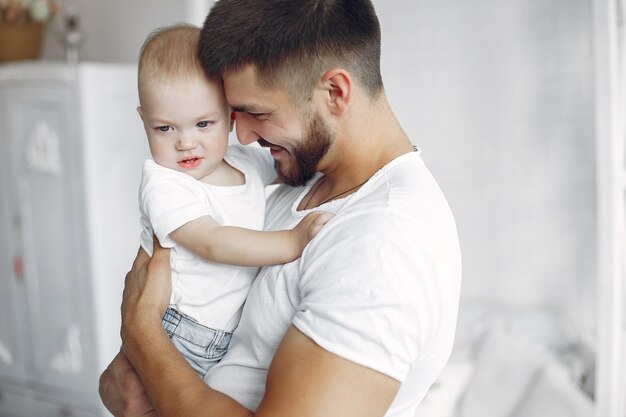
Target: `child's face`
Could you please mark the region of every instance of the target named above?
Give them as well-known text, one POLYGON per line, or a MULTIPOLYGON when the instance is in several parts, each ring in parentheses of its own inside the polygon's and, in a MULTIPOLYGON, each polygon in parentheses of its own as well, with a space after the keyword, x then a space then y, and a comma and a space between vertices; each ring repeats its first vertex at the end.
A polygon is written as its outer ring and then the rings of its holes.
POLYGON ((222 88, 218 83, 209 81, 200 77, 191 77, 187 80, 151 81, 142 95, 142 105, 138 110, 143 120, 153 158, 159 165, 185 173, 199 180, 213 172, 221 163, 228 146, 228 136, 231 126, 229 110, 225 100, 222 88))

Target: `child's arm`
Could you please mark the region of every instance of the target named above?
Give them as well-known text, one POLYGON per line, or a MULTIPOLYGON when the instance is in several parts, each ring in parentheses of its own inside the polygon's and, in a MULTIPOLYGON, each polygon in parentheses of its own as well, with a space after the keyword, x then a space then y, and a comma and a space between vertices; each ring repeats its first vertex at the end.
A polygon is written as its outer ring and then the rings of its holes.
POLYGON ((242 266, 261 266, 288 263, 300 257, 305 246, 330 219, 334 214, 323 212, 313 212, 304 217, 301 222, 291 230, 271 231, 259 231, 231 226, 222 226, 210 216, 204 216, 185 224, 169 234, 176 243, 185 247, 205 259, 220 263, 242 266))

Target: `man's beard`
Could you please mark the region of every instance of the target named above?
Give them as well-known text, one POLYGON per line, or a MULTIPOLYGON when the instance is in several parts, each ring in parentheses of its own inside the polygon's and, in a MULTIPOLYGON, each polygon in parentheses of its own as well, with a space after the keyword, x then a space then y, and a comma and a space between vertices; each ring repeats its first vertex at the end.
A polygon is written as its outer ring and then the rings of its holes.
POLYGON ((307 123, 305 135, 300 142, 299 146, 294 150, 290 166, 282 168, 279 162, 275 160, 275 167, 279 180, 284 183, 291 186, 303 186, 312 178, 317 171, 317 167, 319 162, 327 153, 335 137, 319 114, 315 112, 307 123))

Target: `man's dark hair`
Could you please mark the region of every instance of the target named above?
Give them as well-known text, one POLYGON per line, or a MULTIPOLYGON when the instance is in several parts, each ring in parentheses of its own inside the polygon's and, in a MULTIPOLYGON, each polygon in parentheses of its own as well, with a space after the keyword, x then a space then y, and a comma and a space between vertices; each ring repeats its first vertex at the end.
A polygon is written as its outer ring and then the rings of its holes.
POLYGON ((205 71, 211 76, 218 77, 227 72, 240 70, 251 63, 255 67, 258 80, 265 86, 282 86, 296 101, 307 98, 315 84, 326 71, 334 67, 345 68, 374 98, 382 89, 382 81, 380 73, 380 25, 373 6, 370 0, 220 0, 215 3, 206 19, 200 35, 199 56, 205 71))

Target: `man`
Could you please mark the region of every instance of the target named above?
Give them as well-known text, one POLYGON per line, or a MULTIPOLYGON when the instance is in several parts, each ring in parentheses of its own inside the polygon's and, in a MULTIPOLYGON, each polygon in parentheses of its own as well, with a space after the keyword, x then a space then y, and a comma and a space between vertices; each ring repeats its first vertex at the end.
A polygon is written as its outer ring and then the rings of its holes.
POLYGON ((141 250, 126 280, 122 316, 122 350, 101 377, 100 393, 105 404, 115 415, 206 416, 372 416, 413 417, 415 409, 448 360, 454 338, 461 274, 460 254, 454 221, 443 195, 395 117, 385 96, 380 73, 380 27, 372 4, 367 0, 222 0, 215 3, 203 27, 198 53, 207 73, 222 76, 227 100, 235 111, 237 136, 243 144, 256 142, 270 149, 278 175, 285 184, 273 193, 268 202, 266 229, 292 228, 311 208, 337 213, 294 263, 263 268, 253 285, 227 355, 201 381, 173 347, 161 327, 161 316, 167 305, 170 289, 168 252, 157 245, 151 260, 141 250))

